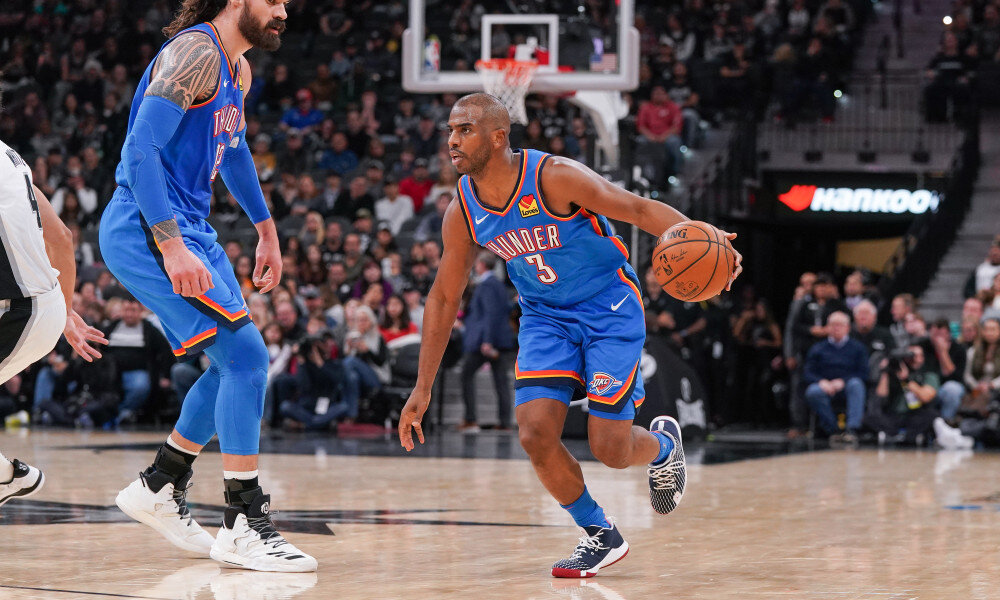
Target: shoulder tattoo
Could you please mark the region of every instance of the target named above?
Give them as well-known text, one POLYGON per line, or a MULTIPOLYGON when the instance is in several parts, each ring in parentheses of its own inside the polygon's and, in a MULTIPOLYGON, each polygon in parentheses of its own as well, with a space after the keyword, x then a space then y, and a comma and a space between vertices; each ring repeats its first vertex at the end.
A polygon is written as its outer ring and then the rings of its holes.
POLYGON ((207 35, 193 32, 182 36, 168 46, 158 59, 157 71, 145 92, 145 96, 159 96, 171 101, 186 110, 199 98, 211 94, 219 84, 221 61, 220 53, 211 39, 207 35))

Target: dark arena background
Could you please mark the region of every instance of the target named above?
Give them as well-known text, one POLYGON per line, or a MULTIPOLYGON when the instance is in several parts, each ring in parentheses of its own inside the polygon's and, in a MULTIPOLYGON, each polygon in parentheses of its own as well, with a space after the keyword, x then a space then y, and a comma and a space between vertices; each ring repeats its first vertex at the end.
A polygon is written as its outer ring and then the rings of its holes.
MULTIPOLYGON (((4 548, 0 598, 282 599, 287 598, 626 598, 991 599, 1000 595, 1000 165, 1000 6, 987 0, 459 0, 293 0, 279 51, 246 53, 254 76, 244 109, 256 173, 280 234, 284 273, 280 287, 262 296, 252 284, 257 231, 217 177, 211 217, 272 358, 261 431, 261 473, 283 535, 319 560, 318 573, 292 574, 245 571, 187 556, 117 509, 114 495, 144 468, 174 424, 186 392, 209 364, 204 356, 176 360, 154 314, 135 302, 105 267, 98 242, 102 211, 111 198, 136 84, 165 40, 161 32, 181 3, 165 0, 4 0, 0 5, 0 138, 28 162, 34 180, 73 235, 78 273, 74 309, 112 341, 100 361, 85 364, 62 340, 51 354, 0 386, 0 451, 43 469, 47 481, 38 494, 0 507, 4 548), (643 469, 613 470, 595 461, 587 442, 587 402, 571 403, 564 444, 581 463, 590 490, 632 544, 629 557, 594 579, 554 579, 548 572, 579 532, 534 476, 509 407, 499 406, 496 380, 513 387, 517 347, 497 348, 498 356, 462 345, 475 286, 469 287, 423 422, 428 440, 409 454, 401 450, 395 426, 415 380, 426 296, 441 260, 441 222, 458 180, 448 153, 447 117, 457 98, 485 86, 476 61, 509 58, 538 63, 511 144, 578 160, 619 186, 736 234, 744 270, 731 290, 700 304, 674 300, 659 288, 649 266, 655 238, 626 223, 611 222, 643 286, 648 341, 640 365, 647 395, 636 424, 669 413, 682 424, 689 468, 684 503, 668 517, 651 511, 643 469), (833 335, 826 318, 843 310, 869 361, 852 394, 825 388, 833 335), (376 377, 352 405, 338 376, 364 316, 374 319, 384 352, 363 357, 376 377)), ((214 440, 199 459, 190 499, 192 515, 214 534, 223 513, 220 449, 214 440)), ((493 268, 505 292, 491 304, 513 336, 521 313, 502 263, 493 268)))

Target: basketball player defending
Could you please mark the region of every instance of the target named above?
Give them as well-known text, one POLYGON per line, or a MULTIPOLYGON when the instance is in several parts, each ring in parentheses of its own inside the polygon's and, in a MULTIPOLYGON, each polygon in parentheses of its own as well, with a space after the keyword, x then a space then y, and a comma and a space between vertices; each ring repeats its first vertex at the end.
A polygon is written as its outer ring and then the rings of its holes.
POLYGON ((178 422, 151 465, 115 498, 118 506, 131 517, 153 528, 179 548, 234 566, 263 571, 314 572, 317 561, 291 545, 275 530, 269 514, 270 499, 258 485, 259 434, 269 356, 259 331, 251 323, 233 269, 208 222, 213 181, 219 174, 260 233, 253 282, 265 294, 281 281, 281 258, 276 230, 264 200, 245 138, 243 99, 252 82, 244 53, 256 45, 270 51, 278 48, 286 14, 283 0, 185 0, 173 21, 163 32, 170 37, 141 79, 131 106, 127 136, 116 172, 117 189, 103 215, 100 230, 100 246, 109 268, 122 284, 159 317, 176 356, 189 356, 204 350, 212 364, 186 395, 178 422), (217 432, 222 453, 226 507, 222 527, 214 540, 192 518, 185 503, 194 461, 200 450, 217 432))
MULTIPOLYGON (((452 162, 462 176, 458 185, 458 201, 450 204, 443 222, 443 262, 426 301, 418 381, 402 412, 398 430, 402 446, 413 449, 411 426, 423 443, 421 420, 429 404, 432 385, 479 246, 484 246, 505 260, 508 273, 519 293, 522 311, 517 362, 515 404, 520 440, 541 482, 586 533, 570 557, 554 564, 553 577, 589 577, 625 556, 629 547, 614 524, 587 491, 580 466, 560 441, 570 401, 575 391, 585 392, 589 401, 589 443, 595 458, 614 469, 647 464, 653 509, 664 514, 671 512, 683 496, 686 472, 679 424, 668 415, 654 418, 649 430, 631 424, 644 397, 639 361, 646 332, 638 279, 627 262, 627 250, 619 238, 610 235, 607 217, 633 224, 657 236, 686 217, 664 204, 645 199, 618 188, 575 161, 532 150, 513 151, 509 145, 509 115, 495 97, 480 93, 461 97, 449 116, 449 145, 452 162)), ((741 270, 738 254, 732 280, 741 270)))
MULTIPOLYGON (((42 192, 33 184, 31 170, 18 153, 0 140, 0 386, 34 362, 48 355, 63 333, 76 353, 88 362, 102 355, 86 342, 108 344, 101 332, 87 325, 72 308, 76 271, 73 242, 70 231, 61 221, 42 192)), ((0 453, 0 506, 12 498, 22 498, 36 493, 44 483, 44 475, 36 468, 16 459, 9 460, 0 453)))

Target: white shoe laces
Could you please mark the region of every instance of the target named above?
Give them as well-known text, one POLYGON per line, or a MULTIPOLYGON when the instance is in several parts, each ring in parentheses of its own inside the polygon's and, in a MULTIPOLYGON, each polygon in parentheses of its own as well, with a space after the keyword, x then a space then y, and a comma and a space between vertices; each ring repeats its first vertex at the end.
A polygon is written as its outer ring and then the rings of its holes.
POLYGON ((649 475, 653 480, 655 490, 669 490, 677 487, 677 478, 684 466, 681 461, 668 459, 663 465, 650 467, 649 470, 649 475))
POLYGON ((579 538, 579 543, 570 558, 581 558, 583 554, 589 551, 594 552, 602 550, 607 548, 601 542, 599 538, 600 533, 590 536, 586 536, 579 538))

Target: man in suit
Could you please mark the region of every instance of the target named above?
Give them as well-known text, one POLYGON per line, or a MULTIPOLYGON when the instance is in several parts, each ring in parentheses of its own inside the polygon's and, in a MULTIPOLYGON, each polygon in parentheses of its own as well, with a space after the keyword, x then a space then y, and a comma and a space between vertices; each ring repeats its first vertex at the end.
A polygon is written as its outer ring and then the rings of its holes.
POLYGON ((510 305, 504 284, 493 274, 497 259, 494 254, 484 250, 476 260, 474 266, 474 289, 464 318, 465 332, 463 343, 464 358, 462 370, 462 382, 465 401, 465 418, 460 430, 467 432, 479 431, 476 412, 475 373, 485 363, 489 363, 498 400, 499 429, 509 429, 512 403, 512 395, 510 386, 511 356, 510 350, 514 348, 514 335, 510 322, 510 305))

